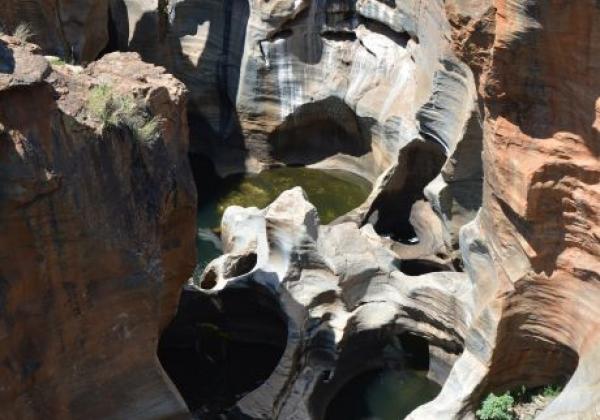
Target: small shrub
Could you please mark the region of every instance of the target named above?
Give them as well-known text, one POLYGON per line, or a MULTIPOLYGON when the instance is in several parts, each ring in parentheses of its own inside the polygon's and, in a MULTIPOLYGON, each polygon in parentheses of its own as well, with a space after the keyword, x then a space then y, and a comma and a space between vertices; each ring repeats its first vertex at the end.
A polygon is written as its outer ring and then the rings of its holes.
POLYGON ((100 85, 91 89, 89 97, 87 101, 87 108, 91 115, 99 120, 104 124, 110 123, 110 120, 115 108, 112 89, 109 85, 100 85))
POLYGON ((162 120, 158 117, 154 117, 144 124, 138 129, 136 131, 136 135, 139 140, 147 143, 152 142, 159 136, 162 124, 162 120))
POLYGON ((156 140, 160 133, 162 121, 159 117, 151 117, 144 111, 139 108, 134 98, 130 95, 126 95, 118 97, 114 95, 111 87, 107 85, 99 85, 91 90, 87 105, 88 110, 93 116, 101 121, 103 125, 129 128, 137 140, 147 143, 151 143, 156 140))
POLYGON ((484 420, 511 420, 514 418, 513 413, 514 403, 515 403, 514 399, 508 391, 505 394, 498 396, 492 393, 488 395, 483 402, 481 408, 476 413, 479 419, 484 420))
POLYGON ((66 62, 59 57, 53 56, 49 57, 48 56, 48 60, 51 65, 56 66, 61 66, 66 65, 66 62))
POLYGON ((562 387, 558 385, 549 385, 544 388, 542 394, 545 397, 557 397, 562 391, 562 387))
POLYGON ((33 33, 30 26, 28 24, 22 23, 15 28, 15 29, 12 36, 18 39, 22 42, 27 42, 33 37, 33 33))

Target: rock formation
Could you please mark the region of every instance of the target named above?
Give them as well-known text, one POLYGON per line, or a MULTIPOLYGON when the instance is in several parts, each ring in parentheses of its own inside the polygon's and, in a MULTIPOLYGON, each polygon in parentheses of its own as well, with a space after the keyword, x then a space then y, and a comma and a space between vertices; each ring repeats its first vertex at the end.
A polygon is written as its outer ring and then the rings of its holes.
POLYGON ((20 25, 25 24, 31 33, 31 40, 43 48, 46 53, 64 58, 66 62, 88 63, 98 58, 99 54, 106 48, 109 39, 108 26, 108 19, 109 5, 107 1, 82 0, 4 0, 0 12, 0 25, 3 31, 11 33, 20 25))
MULTIPOLYGON (((154 357, 159 332, 171 319, 180 283, 191 272, 194 194, 185 160, 188 111, 192 160, 200 189, 208 160, 220 175, 296 164, 348 170, 373 182, 373 192, 361 206, 327 226, 320 226, 318 214, 299 188, 287 191, 265 209, 231 207, 221 222, 224 255, 209 264, 199 282, 186 286, 178 314, 161 339, 161 360, 190 407, 199 417, 226 413, 229 418, 282 419, 323 419, 329 403, 349 379, 372 367, 423 365, 429 378, 444 387, 436 399, 412 412, 410 419, 471 419, 485 394, 566 381, 565 389, 539 416, 548 419, 592 419, 600 416, 599 338, 600 298, 600 9, 597 1, 487 0, 114 0, 94 3, 40 2, 47 24, 34 38, 46 53, 67 57, 70 46, 77 61, 93 60, 101 51, 137 51, 145 61, 163 66, 181 80, 191 93, 187 109, 180 82, 131 55, 110 54, 88 67, 52 66, 29 45, 5 36, 0 43, 0 134, 5 143, 0 224, 3 228, 0 331, 3 366, 0 407, 13 407, 26 418, 47 415, 152 418, 186 412, 154 357), (197 350, 202 330, 217 336, 213 343, 264 344, 270 357, 223 401, 190 400, 195 383, 169 351, 197 350), (108 85, 123 94, 133 86, 145 116, 158 115, 164 119, 160 140, 140 144, 135 125, 110 124, 103 131, 97 118, 85 118, 91 87, 108 85), (113 391, 119 398, 103 403, 113 391), (80 24, 95 15, 94 25, 80 24)), ((36 17, 10 0, 0 17, 9 30, 22 20, 34 26, 36 17)))
POLYGON ((530 386, 549 383, 562 377, 572 377, 561 394, 538 418, 546 419, 597 418, 600 412, 597 374, 593 368, 599 361, 598 328, 600 249, 599 235, 600 181, 598 106, 600 91, 598 51, 600 10, 594 1, 568 2, 536 2, 494 1, 495 12, 453 9, 455 22, 459 23, 455 37, 460 52, 480 73, 479 89, 486 111, 483 160, 485 175, 483 204, 477 220, 462 229, 461 248, 466 267, 477 286, 476 297, 481 310, 465 343, 465 352, 457 362, 439 398, 415 412, 413 418, 466 416, 482 394, 491 390, 499 391, 523 384, 530 386))
POLYGON ((193 270, 196 193, 187 159, 187 132, 185 87, 162 69, 141 62, 135 53, 108 55, 86 68, 66 65, 50 65, 35 46, 7 36, 0 36, 0 262, 0 419, 66 418, 163 418, 186 413, 185 405, 162 370, 155 353, 160 331, 175 313, 180 287, 193 270), (108 124, 92 112, 91 96, 100 85, 110 87, 116 97, 128 97, 132 108, 128 112, 146 112, 163 120, 158 133, 141 139, 125 124, 108 124))
POLYGON ((208 266, 201 281, 190 289, 190 293, 208 293, 216 296, 228 289, 246 289, 248 301, 255 299, 256 286, 273 296, 279 303, 287 321, 287 344, 280 360, 270 376, 264 383, 241 399, 230 416, 240 415, 263 419, 295 419, 322 418, 328 402, 348 379, 366 370, 391 364, 401 366, 410 365, 406 342, 415 337, 423 343, 419 357, 425 359, 431 379, 443 383, 456 357, 461 352, 472 305, 470 284, 466 274, 453 272, 426 274, 416 277, 402 273, 403 263, 391 250, 391 241, 380 238, 369 225, 359 229, 353 222, 320 227, 317 211, 306 199, 301 189, 297 188, 284 193, 266 209, 229 207, 223 218, 223 240, 226 253, 208 266))

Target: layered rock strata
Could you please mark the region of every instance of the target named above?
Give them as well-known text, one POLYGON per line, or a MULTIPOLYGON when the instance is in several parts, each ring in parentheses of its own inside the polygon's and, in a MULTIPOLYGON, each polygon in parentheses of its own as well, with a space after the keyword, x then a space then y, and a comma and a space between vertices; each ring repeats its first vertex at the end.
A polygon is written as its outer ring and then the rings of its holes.
POLYGON ((110 54, 87 68, 65 65, 50 65, 35 46, 11 37, 0 36, 0 310, 0 419, 62 418, 170 418, 187 413, 185 405, 161 368, 155 354, 159 334, 174 314, 181 286, 191 273, 195 259, 194 233, 196 194, 187 158, 186 90, 183 85, 160 68, 141 62, 136 54, 110 54), (142 112, 160 119, 158 132, 140 138, 125 124, 102 121, 107 115, 94 113, 92 97, 101 88, 120 98, 128 98, 128 112, 142 112))
POLYGON ((444 149, 453 150, 473 111, 475 91, 469 69, 457 61, 449 47, 450 29, 441 1, 426 2, 410 1, 392 4, 375 0, 295 1, 279 0, 270 2, 233 0, 223 2, 121 0, 113 2, 111 7, 119 48, 138 50, 149 60, 165 64, 190 87, 192 125, 201 128, 200 135, 192 140, 192 151, 211 155, 221 173, 256 169, 278 163, 316 163, 339 153, 345 156, 337 165, 353 165, 354 169, 373 179, 394 163, 399 149, 422 134, 440 143, 444 149))
POLYGON ((600 11, 595 1, 568 2, 535 2, 494 1, 490 9, 470 10, 459 4, 452 11, 455 22, 461 22, 454 33, 458 50, 482 76, 478 83, 486 114, 483 157, 485 176, 483 204, 477 220, 461 229, 461 248, 465 264, 476 287, 476 299, 481 310, 465 343, 465 352, 456 364, 441 395, 434 401, 415 412, 412 418, 468 418, 481 397, 491 391, 499 392, 522 385, 536 386, 570 379, 562 393, 536 418, 545 419, 591 419, 600 416, 596 367, 600 356, 598 316, 600 259, 599 233, 600 181, 598 106, 600 91, 598 46, 600 11))
MULTIPOLYGON (((595 1, 442 0, 422 1, 336 0, 292 1, 112 0, 109 49, 137 50, 146 61, 163 64, 185 82, 191 92, 192 152, 210 157, 220 173, 260 170, 271 165, 298 164, 347 169, 375 182, 373 193, 362 206, 330 226, 319 227, 317 214, 298 189, 287 192, 265 210, 229 208, 222 223, 226 254, 210 264, 201 282, 186 292, 218 300, 221 292, 233 289, 246 290, 252 300, 257 286, 279 303, 287 325, 288 341, 281 359, 265 383, 247 392, 227 414, 269 419, 323 418, 328 402, 348 379, 383 362, 402 367, 410 363, 406 349, 414 336, 425 343, 429 377, 444 386, 438 398, 413 412, 411 419, 471 418, 484 395, 526 385, 531 387, 566 381, 566 388, 543 412, 539 418, 592 419, 600 415, 597 389, 599 274, 600 96, 598 74, 600 8, 595 1), (372 364, 353 363, 358 358, 372 360, 372 364)), ((19 64, 22 54, 7 46, 0 51, 2 71, 9 74, 3 92, 18 92, 32 86, 54 86, 59 98, 72 97, 73 79, 40 65, 19 64)), ((54 171, 41 172, 43 179, 28 183, 34 197, 55 194, 54 171)), ((69 381, 49 389, 66 389, 63 399, 42 400, 34 391, 32 414, 72 397, 69 381)), ((57 113, 77 122, 77 106, 58 98, 57 113)), ((140 249, 128 234, 125 249, 118 248, 112 258, 140 249)), ((160 413, 182 409, 169 393, 160 413)), ((112 409, 130 414, 128 401, 117 401, 112 409)), ((37 371, 48 372, 23 361, 21 372, 37 371)), ((165 169, 161 166, 157 189, 164 192, 165 169)), ((4 389, 35 389, 15 382, 4 389)), ((119 385, 119 380, 107 373, 105 384, 119 385)), ((107 57, 102 72, 115 72, 107 57)), ((74 127, 63 123, 59 134, 74 127)), ((107 196, 108 186, 95 195, 107 196)))

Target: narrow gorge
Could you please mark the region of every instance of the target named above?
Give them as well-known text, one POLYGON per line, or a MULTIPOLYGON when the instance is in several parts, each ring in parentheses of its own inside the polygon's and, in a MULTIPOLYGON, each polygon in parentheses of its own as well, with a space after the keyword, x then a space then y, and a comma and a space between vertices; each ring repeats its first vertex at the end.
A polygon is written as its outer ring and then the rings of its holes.
POLYGON ((591 0, 3 0, 0 17, 0 419, 252 419, 275 420, 600 419, 600 153, 600 3, 591 0))

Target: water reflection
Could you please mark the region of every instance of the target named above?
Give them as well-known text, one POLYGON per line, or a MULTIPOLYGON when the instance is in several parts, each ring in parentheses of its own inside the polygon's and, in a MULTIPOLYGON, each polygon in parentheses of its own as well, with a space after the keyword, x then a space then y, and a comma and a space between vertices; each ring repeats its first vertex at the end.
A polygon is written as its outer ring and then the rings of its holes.
MULTIPOLYGON (((319 212, 321 223, 325 224, 359 206, 366 198, 371 190, 371 184, 363 178, 341 171, 329 171, 298 167, 287 167, 267 170, 255 175, 251 174, 232 176, 221 180, 214 194, 199 204, 197 221, 198 225, 197 243, 199 259, 199 270, 203 269, 208 263, 222 253, 219 235, 220 221, 226 208, 233 205, 263 208, 267 206, 284 191, 300 185, 319 212)), ((213 189, 214 185, 206 187, 213 189)))
POLYGON ((326 420, 398 420, 404 418, 417 407, 435 398, 441 389, 437 384, 429 380, 426 376, 426 371, 407 370, 399 371, 388 369, 382 369, 365 372, 357 376, 344 386, 332 401, 327 409, 326 420))

